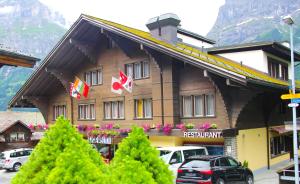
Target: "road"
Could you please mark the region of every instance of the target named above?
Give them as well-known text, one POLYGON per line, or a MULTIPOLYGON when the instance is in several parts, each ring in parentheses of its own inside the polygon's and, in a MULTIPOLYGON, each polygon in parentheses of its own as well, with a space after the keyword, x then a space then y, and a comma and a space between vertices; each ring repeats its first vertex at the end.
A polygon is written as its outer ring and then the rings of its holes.
POLYGON ((8 172, 5 170, 0 170, 0 183, 3 184, 10 184, 10 180, 15 176, 16 172, 8 172))

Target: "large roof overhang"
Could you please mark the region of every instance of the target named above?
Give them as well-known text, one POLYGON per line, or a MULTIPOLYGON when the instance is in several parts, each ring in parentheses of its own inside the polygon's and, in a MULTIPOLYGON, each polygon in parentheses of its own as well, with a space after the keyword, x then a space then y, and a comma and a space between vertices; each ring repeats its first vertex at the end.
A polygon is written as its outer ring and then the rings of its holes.
POLYGON ((22 54, 15 52, 0 48, 0 67, 5 66, 3 65, 12 66, 30 67, 33 67, 37 61, 41 60, 40 59, 33 57, 22 54))
MULTIPOLYGON (((87 15, 81 15, 68 31, 47 56, 39 67, 26 82, 9 103, 9 107, 23 106, 27 107, 31 104, 26 102, 26 96, 42 97, 49 96, 62 87, 62 84, 52 75, 46 70, 50 68, 59 68, 76 73, 79 67, 86 61, 86 57, 70 44, 70 41, 74 38, 81 40, 88 39, 93 41, 101 39, 101 35, 103 32, 112 33, 140 45, 147 49, 151 49, 174 58, 179 61, 190 64, 231 80, 245 85, 249 82, 251 83, 254 81, 260 85, 265 85, 265 83, 271 83, 273 88, 287 88, 284 82, 273 79, 279 84, 268 81, 270 77, 264 76, 268 82, 255 79, 248 80, 248 77, 242 74, 250 70, 240 71, 244 68, 239 67, 238 64, 230 64, 231 68, 236 66, 237 68, 233 70, 228 70, 229 64, 227 67, 225 63, 231 63, 228 61, 221 63, 222 61, 214 56, 205 55, 206 58, 202 59, 197 59, 204 56, 200 55, 196 58, 193 53, 187 54, 178 47, 182 46, 175 47, 165 42, 161 41, 149 36, 149 33, 138 30, 100 19, 95 18, 87 15), (214 63, 210 60, 218 59, 214 63)), ((263 76, 263 74, 258 74, 259 76, 263 76)), ((189 48, 182 48, 188 50, 189 48)), ((254 75, 249 73, 250 76, 254 75)))

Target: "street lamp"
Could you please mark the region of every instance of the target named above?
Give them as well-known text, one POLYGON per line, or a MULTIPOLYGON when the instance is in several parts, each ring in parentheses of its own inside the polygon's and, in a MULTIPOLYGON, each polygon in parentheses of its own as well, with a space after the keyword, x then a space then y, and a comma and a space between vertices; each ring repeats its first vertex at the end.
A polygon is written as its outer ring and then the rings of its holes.
MULTIPOLYGON (((294 105, 292 106, 293 126, 293 141, 294 159, 295 177, 295 184, 299 184, 299 180, 298 155, 298 151, 297 132, 296 113, 296 106, 294 105)), ((283 19, 284 23, 288 24, 290 28, 290 41, 291 59, 291 65, 292 89, 292 93, 295 94, 295 76, 294 61, 294 57, 293 38, 293 26, 294 22, 291 16, 285 16, 283 19)))

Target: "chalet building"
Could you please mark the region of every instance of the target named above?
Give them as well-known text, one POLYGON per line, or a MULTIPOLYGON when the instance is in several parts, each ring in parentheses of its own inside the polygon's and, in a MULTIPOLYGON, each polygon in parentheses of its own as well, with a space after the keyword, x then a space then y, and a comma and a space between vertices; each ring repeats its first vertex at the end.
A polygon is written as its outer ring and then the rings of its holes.
POLYGON ((29 127, 27 125, 20 121, 15 121, 17 122, 7 122, 4 124, 0 124, 0 152, 7 150, 22 148, 28 148, 33 147, 35 146, 37 142, 31 140, 32 133, 33 133, 29 127))
POLYGON ((45 123, 42 116, 39 112, 18 112, 6 111, 4 112, 0 112, 0 152, 7 150, 15 149, 20 148, 30 148, 35 146, 43 135, 44 130, 45 126, 45 123))
MULTIPOLYGON (((63 115, 76 125, 101 125, 112 122, 117 123, 122 127, 130 127, 134 125, 171 124, 175 126, 182 123, 191 123, 198 127, 204 124, 215 124, 218 129, 203 131, 195 130, 187 132, 174 132, 167 136, 160 134, 149 134, 149 138, 154 146, 204 145, 240 160, 249 162, 249 167, 258 172, 283 162, 289 160, 289 147, 291 140, 284 122, 291 119, 291 113, 287 106, 287 102, 281 100, 280 95, 288 92, 288 79, 290 67, 288 48, 276 43, 248 51, 242 47, 236 50, 231 49, 232 55, 223 48, 211 48, 213 42, 198 35, 178 27, 180 20, 175 14, 165 14, 149 20, 146 25, 150 32, 146 32, 119 24, 87 15, 81 15, 71 28, 47 56, 39 67, 18 92, 10 102, 9 107, 38 107, 47 123, 54 123, 57 116, 63 115), (120 95, 111 92, 112 77, 119 77, 119 69, 133 76, 133 93, 124 92, 120 95), (76 99, 69 96, 70 82, 74 81, 75 75, 90 85, 90 91, 87 98, 76 99)), ((300 55, 295 52, 295 59, 300 60, 300 55)))

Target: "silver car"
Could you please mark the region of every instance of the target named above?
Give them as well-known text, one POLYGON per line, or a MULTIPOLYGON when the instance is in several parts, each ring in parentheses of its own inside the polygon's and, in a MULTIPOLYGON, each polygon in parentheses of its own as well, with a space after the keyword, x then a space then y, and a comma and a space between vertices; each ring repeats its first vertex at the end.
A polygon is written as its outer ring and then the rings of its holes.
POLYGON ((7 170, 11 170, 18 171, 23 164, 27 161, 33 149, 29 148, 22 148, 18 149, 1 152, 0 154, 0 168, 6 169, 7 170))

